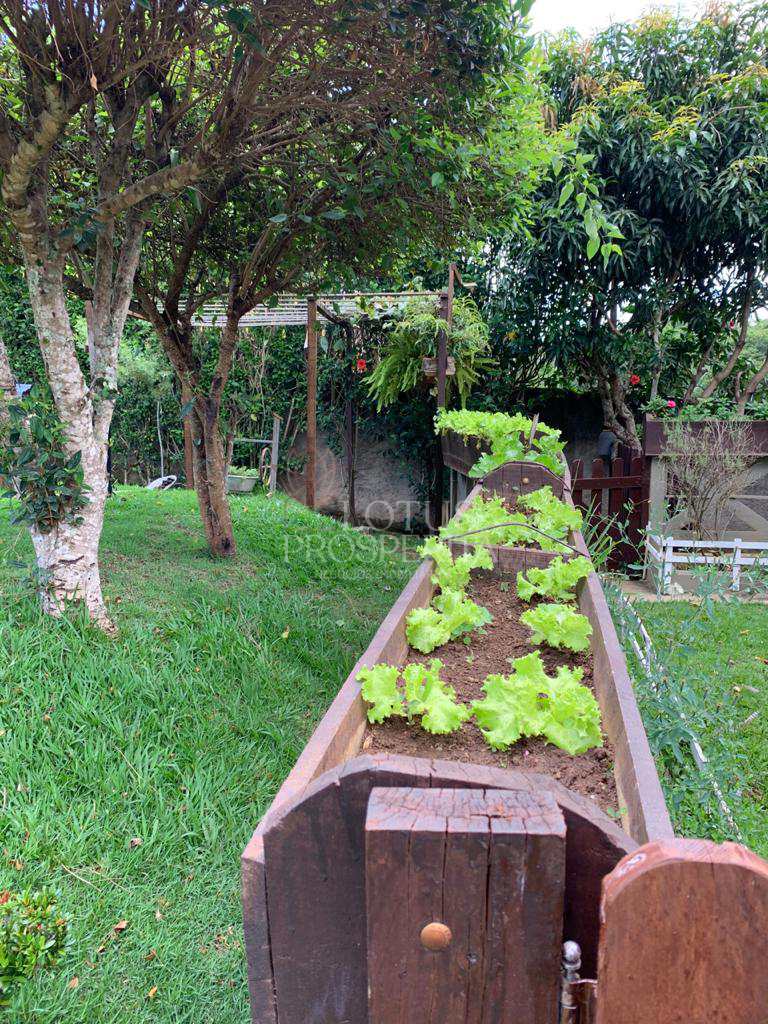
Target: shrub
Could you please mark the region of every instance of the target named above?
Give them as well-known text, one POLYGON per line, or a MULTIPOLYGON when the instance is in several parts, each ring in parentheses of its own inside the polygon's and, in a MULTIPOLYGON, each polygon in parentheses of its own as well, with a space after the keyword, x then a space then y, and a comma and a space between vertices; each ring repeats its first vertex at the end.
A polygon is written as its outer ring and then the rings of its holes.
POLYGON ((670 475, 670 492, 675 495, 686 512, 690 529, 700 539, 717 537, 727 524, 729 502, 742 490, 747 472, 757 460, 752 430, 747 424, 731 422, 711 421, 696 428, 676 420, 669 428, 664 456, 670 475))
POLYGON ((63 952, 67 931, 67 923, 58 913, 56 896, 48 889, 33 893, 25 892, 20 894, 7 891, 0 892, 0 1007, 7 1006, 19 985, 33 977, 36 971, 54 966, 63 952))

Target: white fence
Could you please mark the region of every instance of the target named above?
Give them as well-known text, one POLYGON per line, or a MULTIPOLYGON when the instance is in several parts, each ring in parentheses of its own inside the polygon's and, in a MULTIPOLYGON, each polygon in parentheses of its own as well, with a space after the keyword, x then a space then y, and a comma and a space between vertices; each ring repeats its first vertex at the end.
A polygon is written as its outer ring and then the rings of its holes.
POLYGON ((690 571, 700 565, 717 567, 731 575, 731 590, 740 590, 742 570, 758 568, 768 573, 768 541, 745 541, 740 538, 732 540, 695 540, 649 534, 646 543, 646 561, 658 575, 661 593, 670 594, 675 570, 690 571))

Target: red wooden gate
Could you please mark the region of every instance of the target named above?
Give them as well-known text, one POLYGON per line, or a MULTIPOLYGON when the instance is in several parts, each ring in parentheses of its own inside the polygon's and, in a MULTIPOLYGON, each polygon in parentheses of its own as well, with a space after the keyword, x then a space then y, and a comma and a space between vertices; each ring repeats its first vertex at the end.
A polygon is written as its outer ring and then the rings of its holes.
MULTIPOLYGON (((582 459, 575 459, 571 467, 572 502, 584 511, 590 528, 598 534, 609 537, 613 543, 607 566, 611 571, 624 571, 642 560, 645 527, 648 521, 648 480, 644 456, 633 455, 629 449, 623 448, 609 466, 600 458, 593 460, 588 476, 582 459)), ((592 541, 590 549, 596 545, 592 541)))

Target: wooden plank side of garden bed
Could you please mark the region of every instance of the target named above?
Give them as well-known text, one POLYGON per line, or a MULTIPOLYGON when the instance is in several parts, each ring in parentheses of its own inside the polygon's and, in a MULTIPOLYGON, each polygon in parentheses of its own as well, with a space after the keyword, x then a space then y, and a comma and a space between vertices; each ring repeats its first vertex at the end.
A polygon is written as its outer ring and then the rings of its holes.
POLYGON ((360 756, 320 776, 299 796, 276 807, 262 827, 271 954, 279 1024, 303 1024, 331 1020, 367 1022, 367 955, 364 860, 365 821, 370 793, 376 787, 461 788, 551 792, 565 819, 566 835, 564 934, 582 945, 585 972, 594 971, 598 947, 600 890, 603 879, 636 844, 592 801, 574 794, 549 776, 452 762, 382 754, 360 756))

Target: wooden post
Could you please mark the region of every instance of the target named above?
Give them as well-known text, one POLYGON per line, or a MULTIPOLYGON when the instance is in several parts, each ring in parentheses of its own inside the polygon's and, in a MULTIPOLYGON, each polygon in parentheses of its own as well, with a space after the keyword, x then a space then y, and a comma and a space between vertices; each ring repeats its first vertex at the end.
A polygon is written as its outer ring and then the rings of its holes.
MULTIPOLYGON (((437 402, 438 408, 444 408, 446 403, 446 384, 448 351, 447 350, 448 337, 446 331, 441 331, 438 338, 437 369, 437 402)), ((452 263, 449 268, 448 288, 441 296, 440 305, 440 318, 446 321, 448 325, 448 334, 452 328, 453 306, 455 287, 456 265, 452 263)))
POLYGON ((282 418, 277 414, 273 412, 273 422, 272 441, 270 447, 269 491, 269 495, 273 496, 276 492, 279 457, 279 449, 281 426, 282 418))
POLYGON ((307 303, 307 420, 306 443, 306 505, 310 508, 315 508, 317 430, 317 298, 309 297, 307 303))
POLYGON ((739 591, 740 587, 741 566, 742 554, 742 538, 735 538, 734 545, 732 568, 732 585, 731 589, 734 591, 739 591))
POLYGON ((474 1024, 540 1024, 557 1021, 565 870, 565 824, 552 795, 545 792, 443 789, 373 788, 366 818, 366 879, 369 1024, 446 1024, 462 1020, 474 1024))
POLYGON ((762 1024, 768 1017, 768 862, 733 842, 721 845, 701 840, 676 839, 650 843, 624 858, 604 880, 601 905, 601 928, 598 964, 596 1024, 762 1024))
POLYGON ((347 512, 346 519, 349 524, 355 526, 357 521, 356 510, 355 483, 356 469, 355 465, 356 457, 356 413, 355 402, 350 391, 345 401, 345 447, 347 482, 347 512))

